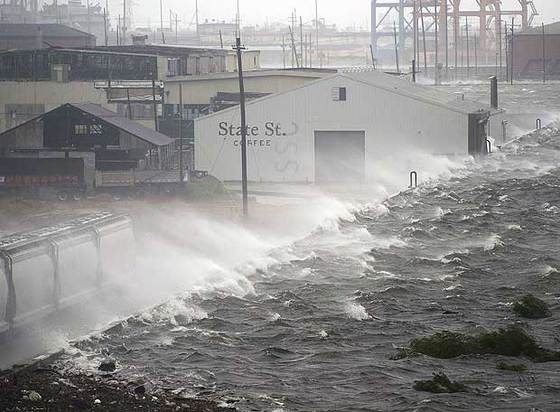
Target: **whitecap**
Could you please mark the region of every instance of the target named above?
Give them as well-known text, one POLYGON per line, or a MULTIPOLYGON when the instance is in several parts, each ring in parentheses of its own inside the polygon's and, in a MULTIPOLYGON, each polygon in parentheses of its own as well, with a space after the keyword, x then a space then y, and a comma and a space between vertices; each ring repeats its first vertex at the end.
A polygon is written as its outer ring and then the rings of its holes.
POLYGON ((268 317, 267 320, 271 322, 275 322, 281 319, 281 315, 279 313, 273 312, 275 313, 271 313, 268 317))
POLYGON ((484 251, 489 252, 495 250, 496 248, 504 246, 504 244, 501 238, 498 234, 492 234, 484 243, 484 251))
POLYGON ((367 320, 371 318, 364 307, 358 303, 354 302, 348 302, 345 307, 345 313, 351 318, 360 321, 367 320))
POLYGON ((457 285, 452 285, 448 287, 443 289, 443 291, 451 291, 459 289, 461 289, 464 287, 460 284, 455 284, 457 285))
POLYGON ((543 271, 543 275, 544 277, 548 277, 551 275, 552 275, 560 273, 560 271, 556 268, 549 265, 546 265, 543 271))

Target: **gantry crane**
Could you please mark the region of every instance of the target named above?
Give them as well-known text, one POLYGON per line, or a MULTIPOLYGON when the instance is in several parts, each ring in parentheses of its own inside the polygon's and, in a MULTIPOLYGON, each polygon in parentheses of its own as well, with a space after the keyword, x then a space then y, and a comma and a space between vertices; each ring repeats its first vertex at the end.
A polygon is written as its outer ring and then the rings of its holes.
POLYGON ((473 26, 479 25, 478 39, 481 53, 494 54, 497 48, 501 47, 501 36, 503 20, 511 18, 518 20, 518 27, 524 30, 531 26, 538 13, 533 0, 517 0, 520 8, 514 9, 503 9, 501 0, 476 0, 477 5, 476 9, 466 9, 464 0, 371 0, 371 41, 373 52, 377 55, 379 38, 394 36, 394 31, 383 29, 395 21, 398 31, 398 42, 401 56, 405 53, 407 41, 413 44, 414 32, 421 27, 420 20, 423 20, 425 34, 433 43, 435 32, 434 27, 437 21, 438 29, 438 42, 441 46, 450 39, 461 37, 461 26, 464 21, 477 21, 473 26), (450 37, 450 27, 453 33, 450 37))

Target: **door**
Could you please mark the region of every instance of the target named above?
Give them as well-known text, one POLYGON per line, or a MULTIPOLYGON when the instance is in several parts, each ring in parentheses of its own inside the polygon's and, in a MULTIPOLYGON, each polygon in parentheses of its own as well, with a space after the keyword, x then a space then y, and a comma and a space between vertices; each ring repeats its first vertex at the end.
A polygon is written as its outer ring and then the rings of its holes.
POLYGON ((314 136, 315 152, 315 183, 338 183, 361 182, 365 180, 365 131, 316 131, 314 136))

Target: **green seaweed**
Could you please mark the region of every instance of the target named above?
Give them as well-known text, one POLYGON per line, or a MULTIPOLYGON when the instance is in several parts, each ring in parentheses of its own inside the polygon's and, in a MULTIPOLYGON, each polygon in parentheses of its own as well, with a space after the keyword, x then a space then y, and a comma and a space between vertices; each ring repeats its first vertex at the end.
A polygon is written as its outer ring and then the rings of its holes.
POLYGON ((515 313, 521 317, 531 319, 539 319, 546 318, 552 316, 552 313, 547 303, 531 294, 527 294, 518 301, 514 303, 513 309, 515 313))
POLYGON ((560 352, 550 350, 540 347, 534 338, 530 336, 520 326, 514 325, 507 328, 482 333, 475 337, 447 331, 437 333, 431 336, 418 338, 411 341, 410 346, 411 351, 417 353, 440 359, 449 359, 464 355, 481 355, 490 354, 514 357, 524 356, 535 362, 541 362, 560 361, 560 352))
POLYGON ((433 379, 429 380, 423 380, 415 381, 413 388, 417 391, 421 391, 433 393, 449 393, 468 392, 468 388, 464 385, 460 383, 455 381, 451 381, 444 373, 435 373, 433 379))
POLYGON ((410 349, 414 352, 427 355, 435 358, 446 359, 454 358, 460 356, 474 353, 475 341, 473 338, 462 334, 445 331, 444 332, 440 332, 428 337, 417 338, 411 341, 410 345, 410 349))

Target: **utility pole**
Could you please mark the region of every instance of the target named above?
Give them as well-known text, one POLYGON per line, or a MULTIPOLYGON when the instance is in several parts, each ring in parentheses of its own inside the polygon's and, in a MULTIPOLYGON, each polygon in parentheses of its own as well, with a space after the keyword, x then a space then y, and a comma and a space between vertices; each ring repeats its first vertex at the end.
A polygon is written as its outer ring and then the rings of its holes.
POLYGON ((469 37, 469 30, 468 19, 466 16, 465 19, 466 27, 465 25, 466 35, 466 45, 467 53, 466 57, 467 69, 467 79, 469 78, 470 70, 470 56, 469 37))
POLYGON ((282 54, 283 64, 283 68, 286 69, 286 57, 285 52, 286 50, 285 35, 282 35, 282 54))
POLYGON ((87 30, 91 35, 91 24, 90 7, 90 0, 87 0, 86 4, 87 8, 87 30))
POLYGON ((543 72, 543 83, 546 83, 546 35, 544 21, 542 24, 542 48, 543 64, 542 68, 543 72))
POLYGON ((475 31, 474 38, 474 42, 473 40, 474 48, 474 52, 475 70, 475 74, 478 75, 478 38, 475 31))
POLYGON ((177 46, 178 42, 178 22, 179 22, 178 18, 178 14, 176 12, 175 15, 175 33, 176 41, 175 43, 177 46))
POLYGON ((394 20, 393 25, 394 39, 395 55, 396 67, 397 73, 400 73, 399 57, 398 46, 398 42, 396 24, 394 20))
POLYGON ((109 6, 109 0, 106 0, 106 3, 104 11, 105 27, 105 44, 107 47, 108 43, 108 24, 109 6))
POLYGON ((237 0, 237 15, 236 19, 237 27, 237 37, 240 37, 241 35, 241 26, 240 7, 240 0, 237 0))
POLYGON ((122 30, 122 36, 123 44, 126 45, 126 37, 127 25, 126 21, 127 11, 127 7, 126 0, 123 0, 123 11, 122 30))
POLYGON ((153 110, 154 120, 155 130, 159 132, 158 112, 157 108, 156 93, 156 86, 155 73, 152 73, 152 96, 153 110))
POLYGON ((246 118, 245 95, 242 61, 242 53, 245 48, 241 43, 239 35, 236 39, 236 43, 233 49, 237 51, 238 71, 239 81, 241 125, 241 156, 242 178, 242 191, 243 213, 244 218, 248 217, 248 205, 247 162, 247 133, 246 118))
POLYGON ((126 91, 127 101, 127 108, 128 116, 129 120, 132 120, 133 116, 132 108, 131 103, 130 92, 130 88, 127 87, 126 91))
MULTIPOLYGON (((199 26, 199 15, 198 0, 195 0, 195 10, 196 28, 196 33, 198 41, 200 41, 199 26)), ((223 47, 223 41, 222 43, 222 49, 223 47)))
POLYGON ((427 59, 426 40, 425 25, 424 16, 423 5, 422 0, 419 0, 420 9, 421 21, 423 40, 423 45, 424 63, 424 67, 425 71, 424 74, 426 77, 428 71, 427 66, 427 59))
POLYGON ((448 8, 448 4, 447 0, 445 2, 444 16, 445 20, 445 57, 446 71, 448 77, 449 67, 449 27, 448 8))
POLYGON ((182 83, 179 83, 179 137, 178 135, 179 141, 179 182, 182 184, 184 181, 184 174, 183 153, 183 134, 182 130, 183 116, 183 92, 182 83))
POLYGON ((514 63, 513 56, 513 49, 514 51, 513 43, 515 35, 514 29, 513 27, 515 23, 515 19, 513 16, 511 19, 511 48, 510 52, 511 56, 511 77, 510 79, 512 87, 513 85, 513 72, 514 74, 513 67, 513 61, 514 63))
POLYGON ((162 42, 163 44, 167 43, 165 41, 164 29, 163 14, 163 0, 160 0, 160 26, 162 42))
POLYGON ((319 55, 319 26, 318 7, 318 0, 315 0, 315 20, 316 40, 316 51, 318 57, 319 55))
POLYGON ((417 52, 418 44, 418 31, 417 10, 417 0, 413 0, 413 78, 415 82, 415 64, 417 52))
POLYGON ((107 9, 105 8, 103 9, 104 23, 104 34, 105 46, 108 46, 108 41, 107 22, 107 9))
POLYGON ((291 44, 292 50, 292 68, 294 68, 294 62, 296 66, 298 68, 300 67, 299 60, 297 53, 297 48, 296 46, 294 34, 292 28, 290 27, 291 44))
POLYGON ((438 68, 439 63, 438 59, 439 51, 438 25, 438 0, 434 0, 434 10, 435 44, 435 51, 434 74, 434 78, 436 85, 439 83, 439 66, 438 68))
POLYGON ((498 35, 499 43, 499 59, 500 73, 500 77, 502 76, 503 70, 503 45, 502 38, 503 40, 502 31, 502 21, 500 20, 498 24, 499 31, 498 35))
POLYGON ((303 29, 303 25, 302 18, 300 15, 300 51, 302 67, 305 67, 304 56, 304 46, 303 29))

